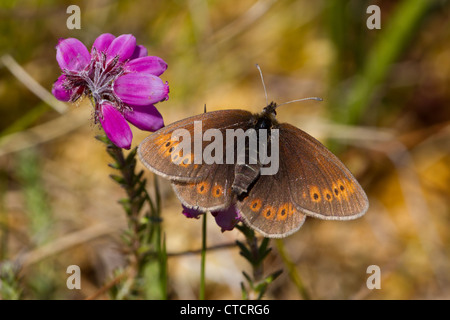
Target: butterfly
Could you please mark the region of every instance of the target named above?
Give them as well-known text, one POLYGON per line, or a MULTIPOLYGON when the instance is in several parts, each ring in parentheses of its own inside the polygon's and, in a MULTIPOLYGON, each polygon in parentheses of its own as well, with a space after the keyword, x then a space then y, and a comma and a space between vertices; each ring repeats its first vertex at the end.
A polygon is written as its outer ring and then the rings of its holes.
POLYGON ((367 211, 369 204, 367 196, 358 182, 340 160, 315 138, 294 126, 287 123, 279 123, 276 118, 277 103, 271 102, 258 115, 244 110, 221 110, 199 114, 173 123, 148 136, 139 146, 138 154, 142 163, 151 171, 171 181, 174 191, 184 206, 204 212, 222 210, 234 205, 240 212, 246 224, 266 237, 281 238, 290 235, 300 229, 307 216, 329 220, 348 220, 360 217, 367 211), (278 161, 276 170, 270 174, 262 174, 264 169, 270 169, 271 163, 264 162, 260 149, 255 150, 251 143, 251 134, 244 137, 245 141, 239 149, 239 142, 231 143, 227 135, 231 132, 246 132, 255 133, 258 146, 264 144, 278 161), (238 156, 244 154, 245 161, 238 161, 238 156), (199 153, 215 160, 198 157, 199 153), (219 146, 223 146, 221 154, 219 146))

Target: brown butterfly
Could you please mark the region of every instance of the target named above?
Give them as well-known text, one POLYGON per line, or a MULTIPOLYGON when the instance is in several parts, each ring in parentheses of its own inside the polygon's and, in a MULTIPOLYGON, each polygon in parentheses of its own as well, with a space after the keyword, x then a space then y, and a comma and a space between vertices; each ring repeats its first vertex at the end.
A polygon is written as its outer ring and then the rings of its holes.
POLYGON ((242 110, 224 110, 205 113, 184 119, 169 125, 150 135, 139 146, 138 153, 141 160, 148 169, 159 175, 170 180, 177 196, 186 207, 206 212, 224 209, 234 205, 238 208, 246 224, 267 237, 279 238, 288 236, 298 230, 305 221, 306 216, 329 220, 348 220, 360 217, 367 211, 369 204, 366 194, 357 181, 343 163, 317 140, 303 131, 287 123, 280 123, 275 119, 277 104, 273 102, 266 106, 260 114, 255 114, 242 110), (266 146, 273 151, 277 142, 278 170, 273 174, 261 174, 263 169, 268 169, 270 165, 260 160, 260 148, 256 153, 256 158, 251 156, 251 144, 248 136, 242 148, 238 148, 238 143, 228 144, 227 138, 219 139, 219 133, 226 137, 227 133, 240 129, 246 132, 256 132, 256 141, 261 145, 263 133, 268 133, 266 146), (219 161, 199 161, 196 151, 207 153, 219 161), (223 144, 223 155, 210 147, 214 144, 216 146, 223 144), (189 140, 176 132, 188 132, 193 139, 189 140), (236 157, 245 152, 245 163, 237 161, 236 157), (214 131, 214 140, 210 135, 205 140, 205 134, 214 131), (183 144, 191 148, 179 148, 183 144), (231 161, 226 157, 232 153, 231 161), (274 139, 276 132, 278 140, 274 139))

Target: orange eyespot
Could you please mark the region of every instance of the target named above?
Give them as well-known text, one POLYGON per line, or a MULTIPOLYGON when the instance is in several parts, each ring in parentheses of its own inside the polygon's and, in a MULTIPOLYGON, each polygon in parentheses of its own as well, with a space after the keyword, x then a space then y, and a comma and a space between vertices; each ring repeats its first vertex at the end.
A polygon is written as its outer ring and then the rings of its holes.
POLYGON ((347 200, 350 194, 354 193, 354 187, 350 181, 346 180, 338 180, 334 186, 333 184, 333 191, 337 198, 340 200, 342 199, 347 200))
POLYGON ((262 203, 263 202, 259 199, 254 199, 250 204, 249 206, 250 208, 253 212, 257 212, 261 209, 262 203))
MULTIPOLYGON (((191 154, 187 154, 179 161, 179 165, 184 166, 182 167, 187 167, 193 163, 193 155, 191 154)), ((180 153, 182 153, 181 150, 180 153)))
POLYGON ((312 186, 310 189, 310 199, 314 202, 320 202, 321 200, 321 194, 317 186, 312 186))
POLYGON ((277 212, 276 209, 271 206, 268 206, 264 207, 261 213, 264 218, 270 220, 272 220, 275 216, 277 212))
POLYGON ((333 197, 333 196, 330 190, 326 189, 325 189, 323 193, 324 195, 324 199, 327 201, 332 201, 333 197))
POLYGON ((222 186, 218 185, 216 185, 213 187, 211 192, 213 197, 217 198, 223 196, 223 190, 222 186))
POLYGON ((285 220, 288 217, 289 213, 289 204, 287 203, 279 207, 277 213, 276 220, 281 221, 285 220))
POLYGON ((197 192, 200 194, 206 194, 208 191, 210 186, 207 182, 203 181, 203 182, 198 183, 196 187, 197 192))

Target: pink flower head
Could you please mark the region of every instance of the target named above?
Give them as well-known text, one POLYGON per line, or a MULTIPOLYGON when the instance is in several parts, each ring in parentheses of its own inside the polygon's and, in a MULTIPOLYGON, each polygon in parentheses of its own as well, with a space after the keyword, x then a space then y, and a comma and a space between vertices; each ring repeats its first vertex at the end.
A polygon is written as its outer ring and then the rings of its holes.
POLYGON ((56 98, 62 101, 74 102, 84 94, 92 99, 94 106, 94 123, 100 123, 109 139, 119 147, 127 149, 131 148, 132 133, 127 121, 140 129, 148 131, 155 131, 164 126, 162 116, 153 104, 168 99, 169 87, 167 83, 162 81, 159 77, 167 68, 167 64, 160 58, 155 56, 147 56, 147 51, 145 47, 136 45, 136 38, 131 35, 122 35, 117 37, 107 33, 99 36, 95 41, 90 51, 77 39, 73 38, 61 39, 56 47, 56 59, 63 73, 54 84, 52 92, 56 98))
MULTIPOLYGON (((224 210, 212 211, 211 213, 215 218, 217 225, 221 228, 221 232, 233 230, 236 224, 241 221, 241 217, 239 212, 234 205, 233 205, 228 208, 224 210)), ((183 209, 182 213, 188 218, 194 218, 198 219, 203 212, 193 209, 188 208, 182 205, 183 209)))

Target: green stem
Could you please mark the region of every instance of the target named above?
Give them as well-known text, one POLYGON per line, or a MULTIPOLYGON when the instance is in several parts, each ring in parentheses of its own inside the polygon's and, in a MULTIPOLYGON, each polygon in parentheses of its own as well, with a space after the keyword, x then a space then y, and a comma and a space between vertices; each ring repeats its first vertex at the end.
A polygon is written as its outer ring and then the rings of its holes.
POLYGON ((161 212, 159 188, 155 177, 155 201, 149 195, 146 189, 146 181, 143 171, 136 172, 136 158, 137 150, 133 149, 125 156, 123 150, 113 144, 103 135, 96 138, 107 145, 107 152, 115 161, 109 165, 119 171, 119 175, 112 174, 111 178, 121 185, 126 190, 127 198, 120 200, 127 216, 129 230, 126 235, 132 266, 135 271, 133 278, 125 281, 119 290, 124 298, 143 297, 161 299, 167 299, 167 263, 166 244, 161 229, 161 212), (149 204, 149 211, 144 205, 149 204))
POLYGON ((202 229, 202 240, 201 261, 200 282, 200 288, 199 299, 201 300, 205 300, 205 272, 206 252, 206 223, 207 217, 206 219, 207 213, 203 214, 202 229))
POLYGON ((281 270, 276 271, 264 277, 264 270, 263 266, 264 260, 272 250, 268 247, 270 239, 268 238, 263 238, 259 244, 254 231, 245 225, 236 225, 236 228, 242 232, 246 239, 246 243, 239 241, 236 242, 240 249, 240 254, 252 265, 252 277, 245 272, 243 274, 248 283, 248 287, 241 283, 242 295, 243 299, 254 299, 261 300, 269 285, 281 274, 281 270))
POLYGON ((304 284, 298 272, 297 271, 296 266, 290 258, 285 249, 283 239, 276 239, 276 245, 280 255, 288 271, 289 276, 293 282, 297 289, 300 294, 304 300, 310 300, 311 297, 304 284))
MULTIPOLYGON (((256 237, 253 232, 252 236, 247 237, 247 241, 250 249, 253 262, 253 279, 255 283, 260 282, 263 276, 263 261, 260 256, 260 251, 258 246, 258 242, 256 237)), ((263 238, 265 239, 261 241, 266 241, 267 238, 263 238)))
MULTIPOLYGON (((337 120, 342 123, 355 124, 360 120, 366 108, 370 106, 370 103, 378 87, 387 76, 393 63, 397 60, 419 26, 422 19, 431 8, 439 2, 431 0, 404 0, 397 5, 395 10, 390 16, 388 21, 381 28, 377 41, 369 52, 360 73, 355 79, 346 99, 336 111, 337 120)), ((378 31, 367 30, 367 32, 376 32, 378 31)), ((343 6, 340 1, 339 5, 343 6)))

